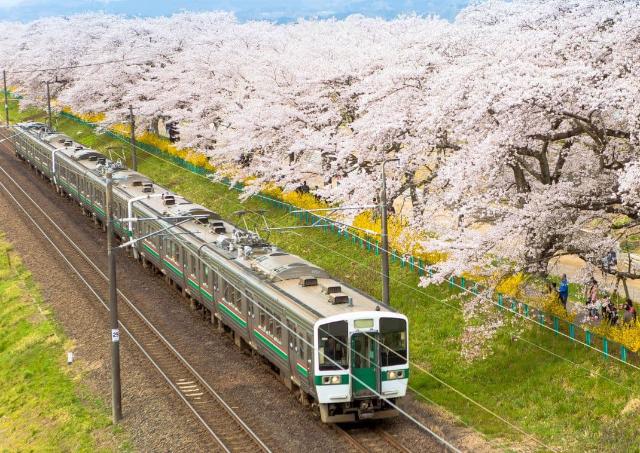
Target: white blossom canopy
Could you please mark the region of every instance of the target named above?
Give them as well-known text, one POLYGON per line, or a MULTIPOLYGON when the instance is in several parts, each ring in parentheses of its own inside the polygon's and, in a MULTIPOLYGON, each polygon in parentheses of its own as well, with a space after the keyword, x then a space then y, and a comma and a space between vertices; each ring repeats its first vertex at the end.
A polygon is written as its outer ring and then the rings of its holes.
POLYGON ((154 128, 160 118, 180 122, 182 145, 202 150, 217 167, 234 167, 236 178, 254 177, 248 191, 256 191, 267 181, 291 189, 308 179, 320 181, 316 192, 330 201, 370 204, 379 186, 380 163, 389 156, 399 157, 400 166, 388 169, 389 200, 410 199, 412 227, 431 234, 423 246, 449 252, 435 279, 503 261, 506 266, 544 272, 550 258, 560 253, 575 253, 596 264, 616 243, 612 224, 623 216, 629 228, 637 223, 640 200, 640 7, 638 0, 516 0, 485 2, 468 7, 451 23, 437 18, 409 16, 388 21, 355 16, 342 20, 303 21, 282 25, 265 22, 239 22, 228 13, 185 13, 163 18, 128 18, 98 14, 44 19, 29 23, 2 23, 5 31, 0 38, 0 62, 28 104, 42 104, 42 82, 49 79, 59 103, 80 112, 105 112, 107 123, 122 122, 133 104, 139 123, 154 128))

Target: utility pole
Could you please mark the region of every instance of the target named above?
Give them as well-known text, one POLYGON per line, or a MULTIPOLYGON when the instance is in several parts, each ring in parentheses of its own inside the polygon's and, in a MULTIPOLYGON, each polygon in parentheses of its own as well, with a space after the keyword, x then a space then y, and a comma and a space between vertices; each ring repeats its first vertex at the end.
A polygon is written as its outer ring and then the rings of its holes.
POLYGON ((51 110, 50 89, 50 81, 46 81, 46 88, 47 102, 48 120, 48 124, 50 130, 52 127, 52 117, 51 110))
POLYGON ((7 85, 6 74, 6 70, 3 70, 4 93, 4 102, 5 116, 6 126, 9 127, 9 115, 8 96, 7 85))
POLYGON ((130 140, 131 144, 131 166, 134 171, 137 171, 137 160, 136 151, 135 128, 135 118, 133 113, 133 109, 132 105, 129 106, 130 116, 130 122, 131 136, 130 140))
POLYGON ((388 162, 397 161, 400 159, 394 158, 384 160, 382 164, 382 184, 380 196, 381 224, 381 236, 382 248, 381 252, 382 270, 382 281, 383 285, 382 300, 383 304, 388 305, 390 304, 389 276, 389 264, 388 241, 387 210, 386 178, 385 171, 385 164, 388 162))
POLYGON ((113 423, 117 424, 122 417, 120 367, 119 328, 117 306, 117 294, 115 250, 112 243, 114 236, 113 226, 112 203, 112 173, 109 169, 106 174, 106 210, 107 232, 108 269, 109 279, 109 298, 110 316, 112 347, 111 363, 112 373, 112 409, 113 423))

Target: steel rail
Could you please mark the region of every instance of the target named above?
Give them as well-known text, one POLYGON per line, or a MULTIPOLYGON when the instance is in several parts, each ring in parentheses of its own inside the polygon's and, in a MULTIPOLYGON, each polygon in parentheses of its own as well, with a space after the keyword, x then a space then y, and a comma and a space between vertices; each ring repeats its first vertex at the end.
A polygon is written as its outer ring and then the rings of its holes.
MULTIPOLYGON (((228 404, 173 346, 126 296, 118 289, 120 296, 131 310, 142 323, 148 329, 158 338, 165 347, 188 371, 225 411, 244 431, 260 450, 267 452, 271 451, 265 444, 228 404)), ((126 325, 123 321, 119 321, 123 329, 164 378, 170 386, 178 395, 224 450, 228 452, 232 451, 216 433, 212 427, 205 421, 196 408, 185 396, 165 372, 157 361, 151 355, 126 325)), ((23 212, 81 280, 90 290, 108 312, 108 307, 101 296, 97 293, 94 287, 82 276, 80 272, 46 233, 34 218, 28 212, 22 203, 17 200, 13 194, 1 181, 0 186, 23 212)), ((7 172, 0 164, 0 170, 23 194, 58 231, 90 266, 106 281, 107 277, 99 268, 41 207, 24 190, 7 172)))
MULTIPOLYGON (((386 453, 390 452, 407 453, 413 452, 403 445, 388 432, 379 427, 354 427, 353 429, 345 428, 339 425, 334 426, 346 440, 357 450, 362 453, 368 453, 377 452, 386 453)), ((442 446, 443 451, 447 450, 442 446)))

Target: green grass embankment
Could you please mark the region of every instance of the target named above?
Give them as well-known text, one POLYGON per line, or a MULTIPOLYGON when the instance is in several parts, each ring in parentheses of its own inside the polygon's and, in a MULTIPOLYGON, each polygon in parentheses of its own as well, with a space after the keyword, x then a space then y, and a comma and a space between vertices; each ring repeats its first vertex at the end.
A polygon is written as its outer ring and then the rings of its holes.
POLYGON ((9 246, 0 232, 0 451, 82 451, 86 452, 103 451, 126 451, 130 449, 119 428, 113 429, 109 416, 109 409, 86 390, 71 371, 67 369, 65 349, 70 346, 69 341, 53 321, 42 302, 41 295, 17 256, 11 252, 9 246))
MULTIPOLYGON (((391 265, 392 305, 410 318, 411 358, 413 362, 550 446, 567 451, 628 451, 640 442, 638 399, 638 371, 589 351, 533 324, 521 321, 500 330, 496 338, 491 341, 487 359, 466 363, 460 354, 464 322, 458 300, 447 300, 451 295, 447 286, 418 289, 418 276, 397 265, 391 265), (514 341, 514 333, 524 339, 514 341)), ((288 251, 297 254, 326 269, 337 277, 376 297, 380 297, 379 257, 337 236, 318 229, 307 228, 293 232, 272 233, 269 240, 288 251)), ((267 209, 266 217, 272 227, 298 224, 295 218, 254 198, 240 205, 237 192, 139 151, 139 170, 157 182, 196 202, 208 207, 230 220, 237 221, 233 214, 238 209, 267 209)), ((410 384, 420 393, 457 416, 465 423, 484 433, 501 446, 525 444, 536 450, 545 450, 514 429, 463 398, 413 365, 410 384)), ((127 150, 127 144, 94 133, 91 128, 60 118, 56 122, 58 128, 85 145, 104 150, 115 147, 127 150)), ((24 113, 22 118, 42 116, 36 110, 24 113)))

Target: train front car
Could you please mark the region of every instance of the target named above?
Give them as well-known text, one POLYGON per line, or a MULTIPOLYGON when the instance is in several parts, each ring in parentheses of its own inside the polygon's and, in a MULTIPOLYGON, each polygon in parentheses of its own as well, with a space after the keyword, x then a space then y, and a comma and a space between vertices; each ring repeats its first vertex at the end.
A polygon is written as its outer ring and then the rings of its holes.
POLYGON ((326 423, 352 422, 364 419, 376 419, 397 416, 397 410, 393 407, 397 399, 405 395, 409 376, 408 351, 408 325, 406 316, 397 313, 382 311, 352 313, 321 319, 314 326, 314 346, 317 356, 315 361, 314 380, 322 421, 326 423))

